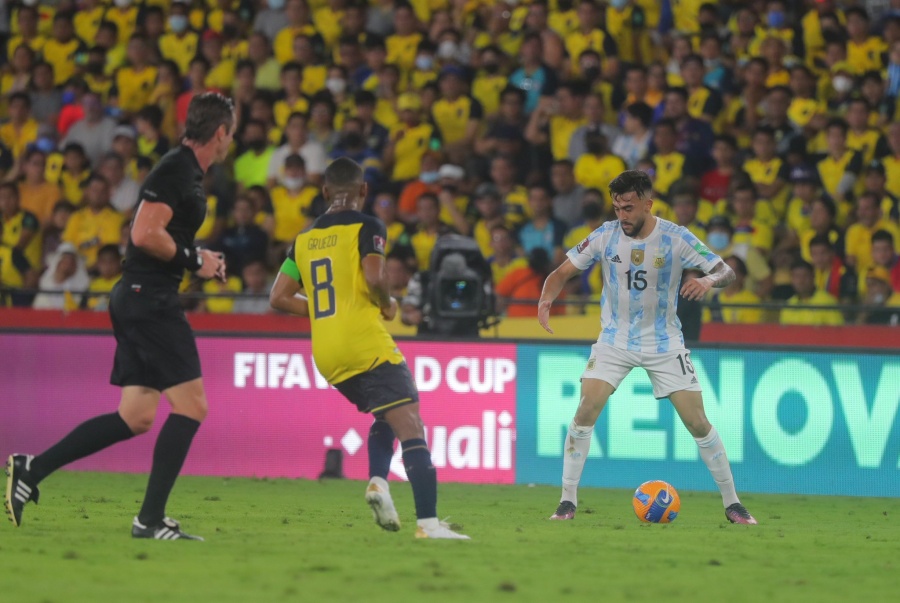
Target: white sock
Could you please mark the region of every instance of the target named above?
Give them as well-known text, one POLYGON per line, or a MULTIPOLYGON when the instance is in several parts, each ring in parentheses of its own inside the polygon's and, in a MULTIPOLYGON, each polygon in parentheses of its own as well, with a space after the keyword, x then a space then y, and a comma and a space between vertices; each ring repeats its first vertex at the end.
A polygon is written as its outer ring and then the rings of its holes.
POLYGON ((440 527, 439 521, 437 517, 431 517, 433 518, 417 519, 417 525, 425 530, 434 530, 440 527))
POLYGON ((726 508, 732 504, 740 502, 736 492, 732 473, 724 446, 714 426, 709 433, 701 438, 695 438, 698 445, 701 457, 704 461, 718 486, 723 499, 723 503, 726 508))
POLYGON ((564 457, 561 501, 569 501, 577 506, 577 489, 588 453, 593 430, 593 426, 588 427, 576 425, 573 420, 569 427, 564 447, 564 457))

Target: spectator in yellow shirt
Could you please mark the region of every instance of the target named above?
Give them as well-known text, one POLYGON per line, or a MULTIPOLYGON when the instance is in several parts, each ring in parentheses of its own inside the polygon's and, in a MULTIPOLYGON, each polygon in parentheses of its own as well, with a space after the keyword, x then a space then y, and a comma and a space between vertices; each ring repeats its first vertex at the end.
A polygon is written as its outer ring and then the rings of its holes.
POLYGON ((97 253, 102 246, 115 244, 119 242, 124 217, 110 207, 110 189, 106 180, 101 175, 92 175, 85 187, 85 206, 74 213, 71 217, 62 236, 62 240, 75 246, 88 269, 92 269, 97 260, 97 253))
POLYGON ((306 0, 288 0, 285 4, 284 12, 286 20, 281 30, 276 36, 273 43, 274 54, 279 63, 284 64, 292 59, 294 38, 298 35, 304 35, 315 36, 320 38, 315 28, 310 21, 310 11, 306 0))
POLYGON ((19 184, 19 194, 21 208, 34 214, 41 224, 46 224, 51 216, 55 203, 61 199, 60 189, 46 180, 46 155, 38 149, 30 149, 24 156, 22 162, 22 170, 24 177, 19 184))
POLYGON ((787 301, 787 307, 781 310, 780 317, 780 324, 787 325, 833 326, 840 326, 844 324, 844 320, 840 311, 833 308, 838 305, 838 300, 830 294, 816 289, 814 277, 814 269, 809 263, 799 259, 791 267, 791 283, 796 294, 787 301), (796 308, 793 306, 820 306, 828 309, 808 308, 796 308))
POLYGON ((446 152, 454 162, 461 163, 472 150, 475 137, 483 120, 483 110, 481 104, 467 93, 468 86, 465 73, 460 67, 448 66, 442 69, 439 79, 440 98, 434 103, 431 109, 432 120, 438 130, 446 152))
POLYGON ((392 166, 391 180, 399 184, 413 179, 419 176, 423 155, 432 148, 432 144, 437 140, 433 127, 427 123, 422 123, 421 118, 422 109, 420 97, 413 93, 405 93, 397 100, 397 111, 399 112, 402 125, 392 132, 390 140, 385 149, 383 162, 384 166, 392 166))
POLYGON ((118 109, 127 114, 136 113, 148 103, 157 79, 157 69, 149 63, 150 57, 147 39, 136 33, 128 43, 127 52, 128 66, 120 68, 116 76, 115 86, 109 95, 117 100, 118 109))
POLYGON ((846 48, 848 62, 855 67, 858 73, 863 73, 871 70, 880 71, 884 66, 883 58, 888 49, 886 42, 881 36, 871 35, 869 16, 864 7, 854 6, 845 11, 847 23, 846 29, 849 37, 846 48))
POLYGON ((39 123, 31 116, 31 100, 26 92, 16 92, 9 96, 8 107, 9 120, 0 127, 0 142, 11 151, 14 159, 18 159, 25 151, 28 145, 37 139, 39 123))
POLYGON ((865 324, 880 324, 896 326, 900 323, 900 293, 893 291, 891 285, 891 273, 884 267, 870 267, 866 275, 866 287, 868 292, 864 301, 866 305, 880 307, 865 312, 860 316, 858 322, 865 324))
POLYGON ((17 21, 19 30, 18 34, 10 39, 7 46, 7 52, 6 57, 12 57, 15 49, 24 44, 36 53, 40 53, 46 41, 45 37, 39 33, 38 29, 39 15, 37 9, 32 6, 20 6, 18 10, 17 21))
POLYGON ((723 260, 734 272, 737 278, 725 288, 713 290, 710 298, 708 307, 703 310, 703 322, 723 322, 729 324, 759 324, 764 322, 764 311, 760 308, 732 307, 731 304, 741 305, 760 304, 760 298, 750 290, 745 288, 748 272, 746 264, 738 256, 729 256, 723 260))
POLYGON ((414 66, 419 43, 423 38, 422 34, 417 30, 419 24, 412 6, 404 2, 398 2, 394 8, 394 34, 387 37, 385 41, 387 53, 387 62, 396 64, 405 72, 409 72, 414 66))
POLYGON ((623 160, 610 152, 606 136, 599 129, 587 133, 585 140, 587 152, 578 159, 574 166, 575 179, 582 187, 597 189, 604 192, 604 201, 607 206, 610 202, 608 195, 609 183, 620 174, 627 169, 623 160))
POLYGON ((158 43, 161 56, 166 59, 175 61, 183 75, 189 70, 191 60, 196 56, 199 45, 199 36, 190 29, 187 4, 183 2, 173 2, 168 18, 168 26, 169 32, 161 36, 158 43))
POLYGON ((515 236, 507 227, 501 224, 496 224, 490 230, 491 252, 486 258, 491 266, 493 281, 495 286, 503 280, 507 274, 519 268, 527 267, 527 260, 518 254, 515 236))
POLYGON ((101 247, 97 252, 96 269, 99 275, 92 278, 88 290, 92 295, 85 296, 87 307, 95 311, 104 311, 108 309, 109 295, 116 283, 121 279, 122 271, 122 256, 117 244, 108 244, 101 247))
POLYGON ((46 42, 42 51, 44 60, 53 66, 54 78, 55 85, 60 86, 75 74, 76 68, 75 57, 77 53, 83 52, 87 49, 75 35, 71 13, 59 12, 53 18, 53 37, 46 42))
POLYGON ((857 200, 857 216, 858 222, 848 228, 846 234, 846 262, 860 273, 864 273, 871 263, 871 247, 872 235, 879 230, 883 230, 889 233, 894 237, 895 245, 900 241, 900 228, 892 222, 883 218, 881 207, 881 200, 871 193, 865 193, 857 200))
POLYGON ((206 87, 224 92, 231 91, 234 82, 235 72, 235 61, 223 58, 223 40, 221 35, 212 30, 208 30, 203 33, 200 46, 202 56, 208 61, 210 68, 205 81, 206 87))
POLYGON ((734 243, 738 245, 747 244, 757 249, 764 255, 768 255, 773 245, 774 237, 772 229, 772 222, 760 218, 766 214, 771 214, 771 207, 767 201, 758 200, 755 188, 750 184, 738 184, 732 193, 730 206, 733 212, 734 243))

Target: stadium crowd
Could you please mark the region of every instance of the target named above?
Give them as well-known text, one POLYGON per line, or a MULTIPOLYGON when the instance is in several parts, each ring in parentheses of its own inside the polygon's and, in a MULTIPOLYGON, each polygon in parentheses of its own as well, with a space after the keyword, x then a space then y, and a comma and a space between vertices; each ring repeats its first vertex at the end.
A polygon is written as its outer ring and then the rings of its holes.
MULTIPOLYGON (((231 159, 207 173, 208 215, 198 235, 199 244, 225 252, 231 275, 225 283, 184 281, 184 290, 220 295, 189 301, 194 311, 263 313, 270 280, 295 235, 326 209, 317 185, 329 160, 346 155, 363 165, 371 194, 366 206, 387 225, 387 269, 396 297, 403 298, 411 279, 429 271, 432 247, 447 232, 473 237, 488 261, 507 316, 534 316, 535 306, 513 302, 537 299, 544 278, 581 239, 613 215, 606 185, 623 169, 645 169, 654 181, 654 214, 687 227, 727 261, 740 278, 708 299, 704 320, 740 323, 831 324, 854 322, 897 324, 900 313, 900 3, 826 0, 374 0, 63 0, 48 2, 0 0, 0 65, 0 284, 3 304, 106 309, 104 294, 116 283, 140 184, 157 159, 178 143, 191 97, 212 89, 233 97, 240 121, 231 159), (782 303, 782 309, 756 307, 766 301, 782 303)), ((595 269, 570 285, 569 300, 600 300, 600 280, 595 269)), ((558 312, 597 312, 596 304, 556 306, 558 312)), ((419 321, 422 313, 408 307, 403 316, 419 321)))

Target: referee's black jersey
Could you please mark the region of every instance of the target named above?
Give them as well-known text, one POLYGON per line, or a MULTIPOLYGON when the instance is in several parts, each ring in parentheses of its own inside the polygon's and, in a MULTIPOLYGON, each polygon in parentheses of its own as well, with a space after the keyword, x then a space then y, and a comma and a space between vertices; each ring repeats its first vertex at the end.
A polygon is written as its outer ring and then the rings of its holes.
MULTIPOLYGON (((159 202, 169 205, 173 211, 173 216, 166 228, 179 248, 192 246, 197 232, 206 215, 206 196, 203 185, 203 172, 192 149, 182 144, 164 155, 148 175, 140 191, 139 201, 159 202)), ((170 277, 173 287, 177 287, 184 274, 184 267, 172 261, 166 262, 153 257, 137 247, 129 240, 125 258, 123 276, 170 277)))

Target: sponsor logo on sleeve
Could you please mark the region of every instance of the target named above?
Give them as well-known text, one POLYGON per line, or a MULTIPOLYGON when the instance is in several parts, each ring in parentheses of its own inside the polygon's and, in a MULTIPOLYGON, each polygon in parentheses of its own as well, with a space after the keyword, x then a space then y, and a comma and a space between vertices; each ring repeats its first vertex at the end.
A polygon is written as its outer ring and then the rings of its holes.
POLYGON ((581 253, 588 247, 590 243, 589 238, 586 238, 580 242, 576 247, 576 251, 577 253, 581 253))
POLYGON ((378 235, 373 235, 373 244, 375 251, 384 255, 386 242, 384 238, 378 235))
POLYGON ((706 257, 713 254, 703 243, 698 241, 694 246, 694 250, 702 256, 706 257))

